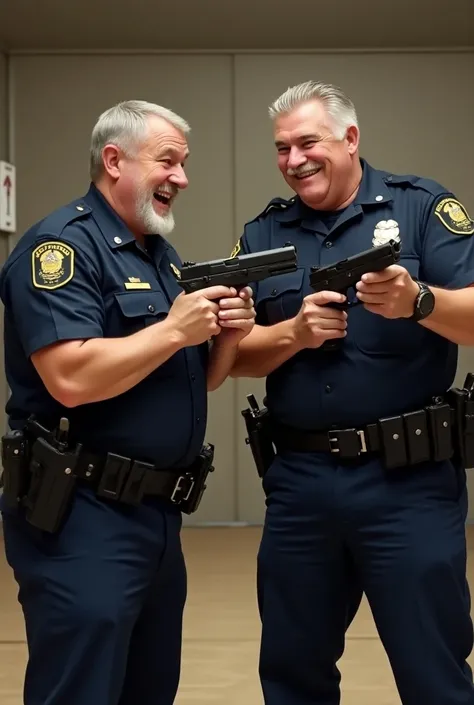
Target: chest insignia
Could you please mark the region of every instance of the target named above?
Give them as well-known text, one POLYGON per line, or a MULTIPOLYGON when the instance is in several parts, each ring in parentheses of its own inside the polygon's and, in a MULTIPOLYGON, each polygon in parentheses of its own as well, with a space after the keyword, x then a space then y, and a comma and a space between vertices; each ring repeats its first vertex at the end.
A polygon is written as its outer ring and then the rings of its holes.
POLYGON ((177 279, 181 279, 181 273, 179 269, 172 263, 170 263, 170 267, 174 274, 177 279))
POLYGON ((387 244, 390 240, 394 240, 396 242, 400 242, 400 235, 399 226, 397 222, 393 220, 382 220, 376 224, 372 241, 373 246, 376 247, 387 244))
POLYGON ((62 242, 53 241, 43 243, 35 248, 32 253, 32 282, 35 288, 53 290, 65 285, 74 277, 74 250, 68 245, 62 242))

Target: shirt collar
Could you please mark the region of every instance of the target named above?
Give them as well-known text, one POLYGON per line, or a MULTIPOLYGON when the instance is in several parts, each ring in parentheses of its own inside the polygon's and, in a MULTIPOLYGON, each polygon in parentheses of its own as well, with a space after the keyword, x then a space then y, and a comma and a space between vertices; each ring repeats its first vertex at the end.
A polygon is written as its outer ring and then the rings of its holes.
POLYGON ((116 249, 137 241, 135 237, 124 222, 95 185, 91 183, 88 191, 83 201, 91 208, 92 214, 104 238, 112 249, 116 249))

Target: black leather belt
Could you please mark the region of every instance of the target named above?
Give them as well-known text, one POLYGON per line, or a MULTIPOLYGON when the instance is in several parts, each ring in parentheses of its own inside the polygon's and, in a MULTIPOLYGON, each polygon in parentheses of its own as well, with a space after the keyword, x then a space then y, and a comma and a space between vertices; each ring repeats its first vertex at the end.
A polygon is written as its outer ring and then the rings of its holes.
POLYGON ((192 466, 188 468, 162 469, 147 463, 111 453, 100 455, 83 450, 80 454, 74 471, 78 478, 96 489, 98 495, 111 499, 116 499, 126 503, 136 503, 146 496, 161 496, 177 504, 188 499, 195 483, 192 466))
POLYGON ((342 457, 356 457, 362 454, 380 452, 381 448, 378 425, 371 424, 359 429, 355 428, 339 429, 324 431, 308 431, 278 424, 274 426, 273 441, 277 449, 307 452, 324 452, 338 454, 342 457))

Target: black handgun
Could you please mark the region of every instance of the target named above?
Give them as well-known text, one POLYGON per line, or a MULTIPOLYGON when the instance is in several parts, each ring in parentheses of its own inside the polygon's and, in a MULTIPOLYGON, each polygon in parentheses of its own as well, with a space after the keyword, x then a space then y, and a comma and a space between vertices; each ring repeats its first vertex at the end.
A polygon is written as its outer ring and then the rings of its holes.
MULTIPOLYGON (((397 263, 400 259, 401 244, 392 240, 387 244, 372 248, 328 266, 324 267, 312 266, 309 281, 314 292, 327 291, 335 291, 347 295, 348 290, 361 280, 362 275, 371 272, 381 271, 389 266, 397 263)), ((360 302, 350 303, 346 302, 340 306, 345 308, 355 305, 360 302)))
MULTIPOLYGON (((309 283, 314 292, 327 291, 334 291, 344 294, 347 298, 349 289, 355 286, 364 274, 383 270, 389 266, 395 264, 400 261, 401 243, 391 240, 386 244, 372 248, 325 267, 312 266, 309 277, 309 283)), ((336 303, 328 305, 341 310, 345 310, 361 303, 358 299, 351 301, 347 300, 340 304, 336 303)), ((342 339, 324 341, 320 349, 329 350, 338 349, 341 345, 342 339)))
POLYGON ((284 247, 236 256, 232 258, 218 259, 205 262, 185 262, 182 266, 178 282, 187 294, 212 286, 221 285, 240 289, 251 283, 281 274, 297 271, 296 247, 289 245, 284 247))

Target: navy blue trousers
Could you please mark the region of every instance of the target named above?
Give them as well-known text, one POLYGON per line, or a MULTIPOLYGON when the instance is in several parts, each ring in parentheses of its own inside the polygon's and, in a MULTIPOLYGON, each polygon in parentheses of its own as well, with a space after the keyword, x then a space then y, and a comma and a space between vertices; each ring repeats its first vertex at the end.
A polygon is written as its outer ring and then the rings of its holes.
POLYGON ((389 660, 403 705, 474 705, 474 690, 471 672, 466 662, 473 645, 469 590, 466 579, 465 523, 467 506, 465 473, 448 462, 387 471, 376 461, 338 464, 326 455, 288 453, 277 457, 264 479, 267 511, 258 560, 258 596, 262 627, 260 677, 266 705, 338 705, 340 701, 340 673, 336 665, 344 650, 345 632, 358 609, 363 591, 368 599, 379 635, 389 660))
POLYGON ((180 542, 181 514, 169 505, 156 503, 125 509, 97 500, 89 490, 80 489, 67 522, 60 534, 50 535, 33 528, 19 516, 3 513, 6 556, 19 586, 18 598, 24 613, 29 654, 25 680, 24 705, 171 705, 175 699, 180 673, 182 616, 186 595, 186 571, 180 542))

